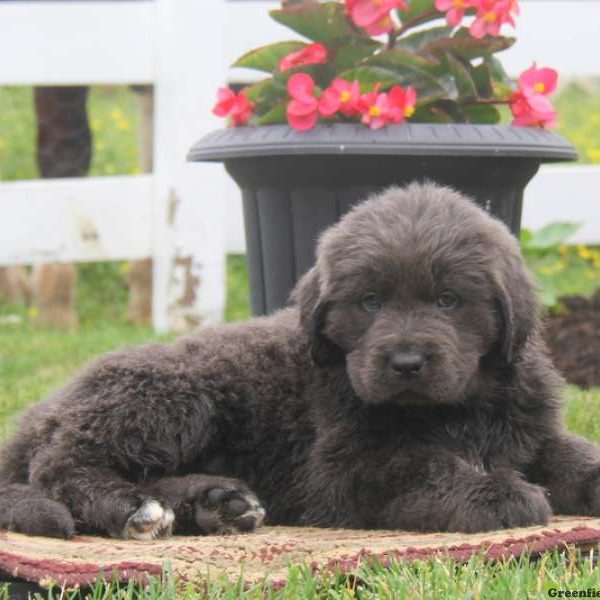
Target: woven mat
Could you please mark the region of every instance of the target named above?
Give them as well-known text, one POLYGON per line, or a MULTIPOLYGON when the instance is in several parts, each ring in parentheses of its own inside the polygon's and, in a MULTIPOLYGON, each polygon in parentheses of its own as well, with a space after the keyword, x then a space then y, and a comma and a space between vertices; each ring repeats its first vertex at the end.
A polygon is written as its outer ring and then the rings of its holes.
POLYGON ((0 573, 34 582, 46 587, 55 584, 76 587, 93 583, 99 576, 145 582, 148 576, 160 576, 167 565, 184 581, 200 582, 207 577, 214 578, 224 574, 235 580, 241 575, 249 583, 267 579, 280 583, 284 581, 289 563, 304 563, 317 570, 341 570, 349 573, 370 556, 384 562, 391 560, 408 561, 436 556, 447 556, 463 561, 477 553, 494 560, 530 552, 534 557, 546 551, 571 545, 588 548, 600 543, 600 519, 588 517, 555 517, 547 526, 498 531, 472 535, 443 533, 423 534, 399 531, 374 531, 304 528, 265 527, 252 534, 242 535, 198 537, 174 537, 161 541, 127 541, 81 536, 68 540, 33 537, 0 531, 0 573))

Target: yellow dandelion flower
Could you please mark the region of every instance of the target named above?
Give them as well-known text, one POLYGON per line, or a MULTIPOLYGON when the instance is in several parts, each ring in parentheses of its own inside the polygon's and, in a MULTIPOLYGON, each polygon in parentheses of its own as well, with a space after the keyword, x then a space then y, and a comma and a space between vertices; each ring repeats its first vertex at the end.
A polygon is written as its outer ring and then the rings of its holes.
POLYGON ((592 258, 593 254, 587 246, 580 244, 579 243, 576 247, 577 251, 579 257, 585 260, 592 258))
POLYGON ((124 131, 127 131, 131 129, 131 125, 129 121, 126 119, 121 119, 116 122, 117 129, 124 131))
POLYGON ((565 269, 567 265, 567 262, 563 260, 559 260, 554 264, 554 268, 556 271, 560 271, 565 269))
POLYGON ((0 138, 0 150, 2 150, 6 148, 6 142, 4 140, 0 138))
POLYGON ((553 270, 551 267, 545 266, 540 268, 540 273, 544 275, 552 275, 554 271, 553 270))
POLYGON ((567 256, 569 253, 569 246, 565 244, 561 244, 558 249, 560 254, 564 256, 567 256))
POLYGON ((123 112, 118 108, 113 108, 110 113, 111 118, 116 121, 120 120, 124 118, 123 112))
POLYGON ((39 310, 36 306, 32 306, 28 308, 27 313, 28 317, 33 320, 37 319, 39 315, 39 310))
POLYGON ((121 272, 123 275, 127 275, 130 273, 131 269, 131 263, 129 262, 123 262, 121 266, 121 272))
POLYGON ((90 123, 90 127, 92 131, 96 132, 100 130, 101 126, 101 121, 98 119, 92 119, 90 123))
POLYGON ((588 157, 592 160, 596 161, 600 161, 600 148, 598 147, 594 147, 596 148, 592 148, 587 151, 588 157))
POLYGON ((586 277, 589 279, 593 279, 597 278, 599 274, 595 271, 590 269, 586 271, 586 277))
POLYGON ((116 168, 114 164, 110 163, 105 166, 105 172, 108 174, 113 174, 116 172, 116 168))

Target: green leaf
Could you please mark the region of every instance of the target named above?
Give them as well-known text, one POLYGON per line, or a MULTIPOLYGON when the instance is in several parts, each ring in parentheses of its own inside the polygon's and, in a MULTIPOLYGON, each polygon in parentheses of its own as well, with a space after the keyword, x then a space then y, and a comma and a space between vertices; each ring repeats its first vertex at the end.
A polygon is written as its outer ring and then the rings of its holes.
POLYGON ((424 106, 418 105, 415 112, 411 118, 411 122, 430 123, 454 123, 455 121, 453 117, 445 111, 442 107, 433 104, 424 106))
POLYGON ((478 104, 473 105, 468 105, 461 107, 468 123, 479 124, 496 124, 500 122, 501 118, 500 113, 496 107, 492 105, 478 104))
POLYGON ((538 297, 543 306, 548 307, 554 307, 558 302, 559 297, 556 290, 549 284, 545 284, 542 288, 538 293, 538 297))
POLYGON ((416 69, 428 73, 436 74, 441 66, 438 60, 427 59, 402 49, 386 49, 374 55, 365 62, 368 64, 394 69, 403 68, 416 69))
POLYGON ((417 109, 410 121, 415 121, 417 117, 420 122, 451 123, 459 123, 464 122, 464 116, 460 109, 459 105, 455 101, 444 98, 425 99, 424 105, 419 97, 417 109))
POLYGON ((334 52, 331 62, 332 67, 335 71, 346 70, 358 66, 361 62, 370 57, 383 45, 373 41, 372 43, 361 40, 350 39, 349 43, 339 46, 334 52))
POLYGON ((445 58, 447 62, 450 73, 455 80, 460 100, 461 99, 469 99, 477 97, 477 91, 475 82, 466 66, 459 60, 449 53, 445 53, 445 58))
POLYGON ((494 56, 488 56, 484 59, 484 63, 488 65, 491 76, 493 82, 506 85, 511 85, 514 83, 512 78, 507 74, 500 60, 494 56))
POLYGON ((415 88, 419 94, 420 100, 424 97, 435 96, 433 97, 452 95, 456 93, 455 85, 448 77, 444 78, 442 65, 436 61, 426 60, 402 49, 392 49, 379 52, 366 62, 370 65, 383 68, 395 74, 396 83, 405 86, 409 85, 415 88))
POLYGON ((286 89, 288 80, 295 74, 300 72, 308 74, 315 80, 316 85, 321 87, 329 85, 332 79, 332 74, 330 66, 326 64, 312 64, 295 67, 293 67, 282 72, 278 72, 273 75, 274 80, 286 89))
POLYGON ((270 11, 271 17, 276 21, 286 26, 302 36, 317 42, 321 42, 330 47, 335 46, 340 42, 347 43, 349 38, 357 38, 370 39, 364 31, 354 27, 347 17, 344 4, 329 1, 324 3, 304 4, 270 11))
POLYGON ((363 66, 346 70, 339 74, 338 77, 350 81, 357 80, 360 84, 362 92, 367 92, 372 90, 375 84, 381 84, 381 89, 384 90, 392 86, 400 83, 400 76, 392 71, 383 68, 372 66, 363 66))
POLYGON ((286 97, 287 93, 285 85, 273 78, 267 78, 245 88, 244 91, 248 99, 255 104, 260 104, 266 102, 274 103, 281 99, 286 97))
POLYGON ((307 46, 306 43, 298 41, 286 41, 272 44, 255 49, 241 56, 232 66, 253 69, 271 73, 279 70, 279 63, 281 59, 290 53, 295 52, 307 46))
POLYGON ((418 52, 425 46, 434 42, 440 39, 448 38, 453 30, 453 28, 449 26, 440 26, 426 29, 422 31, 418 31, 409 35, 401 37, 396 43, 396 47, 409 51, 418 52))
POLYGON ((578 223, 562 222, 554 222, 533 233, 533 235, 523 247, 527 250, 547 250, 557 246, 563 243, 571 236, 581 228, 582 224, 578 223))
POLYGON ((489 99, 494 97, 494 92, 491 71, 489 64, 486 61, 475 67, 468 67, 476 86, 478 97, 489 99))
POLYGON ((257 123, 259 125, 268 125, 286 123, 287 121, 286 113, 287 101, 282 101, 277 104, 270 110, 262 116, 258 118, 257 123))
POLYGON ((529 242, 533 237, 533 232, 529 229, 525 228, 521 228, 519 239, 522 247, 526 247, 529 242))
POLYGON ((511 47, 515 43, 515 38, 509 38, 504 36, 490 37, 489 36, 482 39, 473 38, 470 34, 468 29, 462 28, 455 35, 450 38, 440 38, 424 45, 419 52, 420 56, 433 57, 438 57, 444 53, 449 52, 455 56, 468 61, 482 57, 486 57, 511 47))

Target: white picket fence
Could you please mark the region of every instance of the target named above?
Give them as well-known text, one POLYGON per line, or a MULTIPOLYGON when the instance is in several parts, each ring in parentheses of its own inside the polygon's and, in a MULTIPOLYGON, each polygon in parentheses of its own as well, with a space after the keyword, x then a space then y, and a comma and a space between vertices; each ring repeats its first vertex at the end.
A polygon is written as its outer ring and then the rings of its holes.
MULTIPOLYGON (((185 155, 189 146, 206 132, 222 125, 210 112, 217 87, 228 81, 249 81, 255 74, 227 69, 236 57, 254 46, 294 36, 268 19, 267 10, 279 3, 271 1, 225 0, 145 0, 114 2, 90 1, 0 1, 0 85, 150 84, 155 86, 154 171, 150 175, 0 183, 0 265, 153 258, 154 262, 154 325, 160 331, 180 326, 188 316, 208 324, 221 320, 224 303, 224 258, 227 252, 245 251, 240 199, 236 188, 219 165, 186 164, 185 155), (196 279, 193 302, 181 303, 183 288, 196 279)), ((516 46, 505 54, 507 68, 514 74, 529 66, 533 60, 556 67, 564 77, 600 75, 599 2, 530 0, 523 2, 516 46)), ((553 166, 544 168, 527 190, 523 224, 534 228, 556 219, 586 222, 577 240, 600 243, 600 167, 553 166)))

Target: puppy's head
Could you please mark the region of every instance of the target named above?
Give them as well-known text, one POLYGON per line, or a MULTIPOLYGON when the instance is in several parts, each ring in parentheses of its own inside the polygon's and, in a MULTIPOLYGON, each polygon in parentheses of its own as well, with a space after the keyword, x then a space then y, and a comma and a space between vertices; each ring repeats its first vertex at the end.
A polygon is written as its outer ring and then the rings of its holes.
POLYGON ((525 341, 538 325, 539 313, 532 280, 523 262, 517 242, 502 223, 492 218, 467 198, 449 189, 429 184, 414 184, 404 188, 393 188, 362 203, 324 233, 319 242, 316 265, 299 283, 294 296, 300 307, 301 322, 310 337, 313 360, 321 367, 345 363, 350 381, 358 396, 366 403, 451 403, 460 401, 475 383, 483 365, 492 360, 510 364, 517 360, 525 341))

